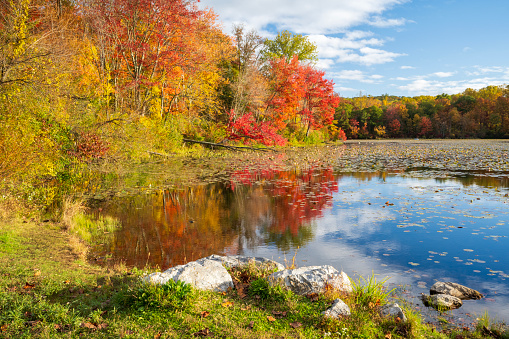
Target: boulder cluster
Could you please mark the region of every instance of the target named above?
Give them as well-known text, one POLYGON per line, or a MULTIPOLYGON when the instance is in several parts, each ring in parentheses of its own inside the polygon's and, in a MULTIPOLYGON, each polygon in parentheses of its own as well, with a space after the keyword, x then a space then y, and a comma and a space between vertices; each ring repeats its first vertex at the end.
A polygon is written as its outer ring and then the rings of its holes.
POLYGON ((480 292, 465 286, 451 282, 445 282, 437 281, 430 289, 430 295, 422 294, 421 298, 424 304, 425 305, 440 310, 446 310, 455 309, 461 307, 463 303, 462 300, 478 300, 484 297, 480 292))
MULTIPOLYGON (((293 269, 287 269, 281 264, 269 259, 258 257, 210 255, 211 256, 170 268, 166 271, 153 273, 142 278, 146 283, 164 284, 170 280, 181 281, 191 284, 195 289, 223 292, 234 288, 233 281, 226 268, 240 267, 251 264, 271 266, 275 269, 275 273, 273 273, 266 278, 270 285, 277 284, 282 284, 296 294, 303 295, 321 294, 331 287, 338 291, 347 294, 353 291, 350 280, 345 272, 340 272, 330 265, 304 267, 293 269)), ((340 299, 336 299, 330 308, 323 312, 325 317, 339 317, 351 315, 349 306, 340 299)), ((389 304, 383 306, 380 311, 383 316, 399 318, 404 322, 406 318, 398 304, 389 304)))

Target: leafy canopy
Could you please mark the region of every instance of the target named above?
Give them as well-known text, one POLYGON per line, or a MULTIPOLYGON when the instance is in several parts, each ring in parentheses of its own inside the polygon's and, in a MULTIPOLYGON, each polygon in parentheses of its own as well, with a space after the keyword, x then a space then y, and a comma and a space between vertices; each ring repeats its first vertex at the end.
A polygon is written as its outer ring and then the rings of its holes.
POLYGON ((279 33, 274 40, 266 39, 264 42, 264 46, 262 53, 264 59, 274 59, 285 58, 289 61, 294 57, 292 56, 297 55, 299 61, 309 61, 314 62, 318 61, 318 52, 316 44, 315 44, 307 39, 309 38, 299 34, 293 34, 286 30, 279 33))

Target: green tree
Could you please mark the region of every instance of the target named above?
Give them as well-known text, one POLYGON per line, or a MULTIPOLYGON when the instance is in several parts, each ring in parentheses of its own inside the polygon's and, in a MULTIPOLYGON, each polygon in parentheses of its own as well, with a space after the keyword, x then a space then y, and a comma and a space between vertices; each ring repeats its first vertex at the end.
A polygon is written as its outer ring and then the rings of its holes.
POLYGON ((306 37, 299 34, 293 34, 286 30, 279 33, 274 40, 266 39, 264 42, 264 46, 262 51, 262 55, 265 60, 276 58, 286 58, 288 61, 292 59, 294 55, 297 55, 299 61, 309 61, 314 62, 318 61, 318 55, 317 46, 306 37))

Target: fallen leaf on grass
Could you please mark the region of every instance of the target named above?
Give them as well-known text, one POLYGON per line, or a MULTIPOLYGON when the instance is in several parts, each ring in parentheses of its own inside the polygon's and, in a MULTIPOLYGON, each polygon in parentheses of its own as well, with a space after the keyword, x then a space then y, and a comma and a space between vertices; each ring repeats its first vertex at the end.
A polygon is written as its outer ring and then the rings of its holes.
POLYGON ((317 301, 319 297, 317 293, 311 293, 309 294, 308 294, 305 296, 313 302, 317 301))
POLYGON ((87 328, 93 330, 100 330, 105 329, 109 326, 106 323, 96 324, 88 322, 86 322, 81 324, 81 327, 87 328))
POLYGON ((390 332, 386 334, 384 338, 387 339, 391 339, 392 338, 392 334, 390 332))
POLYGON ((233 302, 227 301, 226 301, 222 303, 222 307, 228 308, 226 307, 231 307, 233 306, 233 302))
POLYGON ((35 284, 31 284, 27 282, 26 282, 25 286, 22 288, 27 289, 33 289, 35 286, 35 284))
POLYGON ((7 330, 8 326, 9 325, 5 324, 0 327, 0 331, 3 332, 7 330))
POLYGON ((31 327, 35 326, 41 322, 41 320, 36 320, 34 321, 29 321, 25 322, 25 326, 33 326, 31 327))
POLYGON ((212 334, 208 328, 204 328, 206 329, 199 330, 198 332, 194 333, 194 336, 201 336, 206 337, 212 334))
POLYGON ((293 328, 295 329, 301 327, 302 325, 302 323, 298 322, 295 322, 288 324, 293 328))
POLYGON ((96 328, 98 327, 93 324, 89 322, 85 322, 87 323, 82 323, 81 326, 82 327, 95 330, 96 329, 98 329, 96 328))
POLYGON ((202 318, 205 318, 209 316, 210 314, 210 312, 206 311, 202 311, 200 314, 202 318))
POLYGON ((272 314, 277 318, 281 318, 286 317, 287 313, 286 311, 272 311, 272 314))
POLYGON ((252 321, 248 324, 248 327, 251 329, 255 328, 254 327, 254 323, 256 322, 252 321))
POLYGON ((270 322, 274 322, 276 319, 275 318, 271 316, 267 316, 267 320, 270 322))
POLYGON ((161 337, 161 333, 159 332, 154 335, 154 339, 160 339, 161 337))

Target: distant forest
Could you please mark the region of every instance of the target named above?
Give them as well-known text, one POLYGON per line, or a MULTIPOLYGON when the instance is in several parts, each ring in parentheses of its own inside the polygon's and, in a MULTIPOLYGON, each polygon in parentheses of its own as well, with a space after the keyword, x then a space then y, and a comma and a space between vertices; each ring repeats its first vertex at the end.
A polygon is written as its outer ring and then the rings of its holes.
POLYGON ((435 138, 509 138, 509 86, 489 86, 479 90, 467 89, 463 93, 453 95, 443 94, 436 96, 399 97, 385 95, 376 97, 366 96, 351 98, 341 98, 340 104, 336 109, 335 124, 344 130, 348 138, 405 138, 412 137, 435 138))

